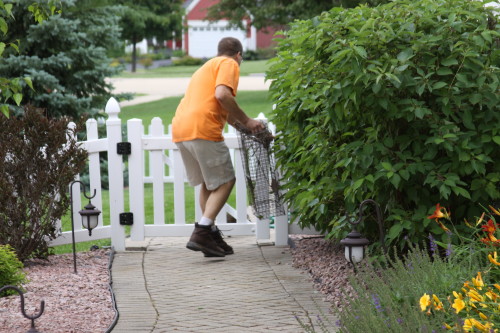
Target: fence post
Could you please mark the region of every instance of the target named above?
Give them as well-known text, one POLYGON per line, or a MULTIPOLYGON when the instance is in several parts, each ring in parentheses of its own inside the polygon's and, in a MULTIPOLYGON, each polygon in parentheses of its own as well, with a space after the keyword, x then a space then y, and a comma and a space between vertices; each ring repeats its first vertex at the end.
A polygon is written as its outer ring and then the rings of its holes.
POLYGON ((121 121, 118 117, 121 108, 115 98, 110 98, 106 105, 105 112, 109 115, 106 122, 108 145, 108 166, 109 188, 110 215, 111 231, 111 241, 112 245, 116 251, 125 251, 125 232, 124 227, 120 225, 119 214, 124 211, 123 178, 123 161, 122 156, 117 153, 117 143, 122 142, 122 136, 121 121))
MULTIPOLYGON (((94 153, 89 153, 89 186, 89 190, 91 194, 96 189, 96 196, 92 199, 94 204, 97 208, 102 210, 102 197, 101 190, 102 186, 101 181, 100 160, 99 151, 94 153)), ((87 141, 91 141, 98 140, 98 122, 94 119, 90 119, 86 121, 87 141)), ((98 221, 98 225, 101 226, 103 225, 103 214, 99 214, 98 221)), ((76 188, 80 191, 80 186, 76 188)), ((76 221, 80 218, 76 218, 75 221, 76 221)), ((75 214, 77 211, 75 208, 75 214)), ((74 229, 80 229, 79 227, 74 229)))
POLYGON ((134 223, 131 228, 131 241, 143 241, 145 236, 145 221, 144 198, 144 154, 142 144, 142 134, 144 129, 142 124, 142 120, 138 119, 130 119, 127 123, 128 140, 131 144, 131 154, 128 158, 129 174, 129 200, 130 210, 134 215, 134 223))

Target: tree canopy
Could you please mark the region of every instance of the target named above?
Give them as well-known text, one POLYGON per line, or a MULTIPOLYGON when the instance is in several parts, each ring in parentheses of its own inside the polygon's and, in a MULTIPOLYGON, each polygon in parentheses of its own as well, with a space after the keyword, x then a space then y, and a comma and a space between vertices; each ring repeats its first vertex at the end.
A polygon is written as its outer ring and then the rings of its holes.
POLYGON ((182 0, 153 0, 145 2, 139 2, 132 0, 120 0, 115 2, 124 6, 124 11, 122 15, 120 23, 122 28, 122 38, 126 40, 133 45, 132 64, 132 71, 135 71, 137 55, 135 46, 139 42, 146 38, 149 39, 155 38, 160 43, 172 38, 174 34, 180 36, 182 29, 182 14, 183 16, 182 0))
POLYGON ((208 17, 212 20, 229 19, 232 24, 242 27, 242 21, 251 16, 252 21, 252 25, 259 29, 272 26, 277 27, 284 26, 289 24, 296 19, 308 19, 318 15, 335 7, 343 7, 347 8, 354 7, 362 3, 367 3, 372 5, 388 2, 383 0, 317 0, 313 1, 307 0, 229 0, 222 0, 208 9, 208 17))

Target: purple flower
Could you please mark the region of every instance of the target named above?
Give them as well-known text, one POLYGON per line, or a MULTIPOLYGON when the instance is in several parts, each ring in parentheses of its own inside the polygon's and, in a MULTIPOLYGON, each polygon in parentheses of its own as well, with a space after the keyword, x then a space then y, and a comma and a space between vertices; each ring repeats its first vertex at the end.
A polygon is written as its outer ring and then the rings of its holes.
POLYGON ((379 295, 373 294, 372 295, 372 300, 374 305, 377 310, 377 311, 382 312, 383 310, 382 306, 381 305, 380 300, 378 296, 379 295))
POLYGON ((437 245, 434 238, 433 238, 432 234, 429 234, 429 239, 430 249, 433 255, 435 255, 436 254, 438 249, 437 250, 437 245))
POLYGON ((453 252, 452 248, 451 243, 448 243, 446 251, 446 255, 447 257, 451 256, 453 252))

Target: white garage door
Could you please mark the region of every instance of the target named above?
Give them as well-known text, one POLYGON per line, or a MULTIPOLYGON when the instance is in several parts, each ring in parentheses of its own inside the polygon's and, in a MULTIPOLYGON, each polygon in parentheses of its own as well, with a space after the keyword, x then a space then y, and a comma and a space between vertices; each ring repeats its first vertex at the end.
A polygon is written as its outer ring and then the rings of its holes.
POLYGON ((207 21, 189 21, 188 48, 190 56, 198 58, 211 58, 217 55, 217 46, 219 41, 224 37, 234 37, 240 40, 245 51, 247 43, 245 35, 246 35, 245 31, 235 28, 230 28, 226 27, 225 23, 220 24, 214 23, 209 24, 207 21))

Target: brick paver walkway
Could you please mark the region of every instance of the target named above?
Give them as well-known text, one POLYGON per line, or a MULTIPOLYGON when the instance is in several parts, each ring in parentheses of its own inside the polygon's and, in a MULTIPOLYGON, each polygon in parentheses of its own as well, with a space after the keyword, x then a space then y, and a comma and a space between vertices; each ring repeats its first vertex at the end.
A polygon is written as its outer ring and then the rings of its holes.
POLYGON ((234 247, 236 254, 220 258, 204 258, 201 253, 190 251, 185 248, 187 237, 153 238, 147 240, 147 250, 120 252, 115 254, 112 269, 113 288, 119 313, 119 320, 112 333, 207 332, 241 333, 246 332, 305 332, 294 316, 307 321, 307 313, 314 323, 318 314, 329 313, 329 305, 318 292, 313 290, 312 284, 306 275, 291 266, 290 249, 271 246, 257 246, 254 236, 234 236, 227 239, 228 243, 234 247))

